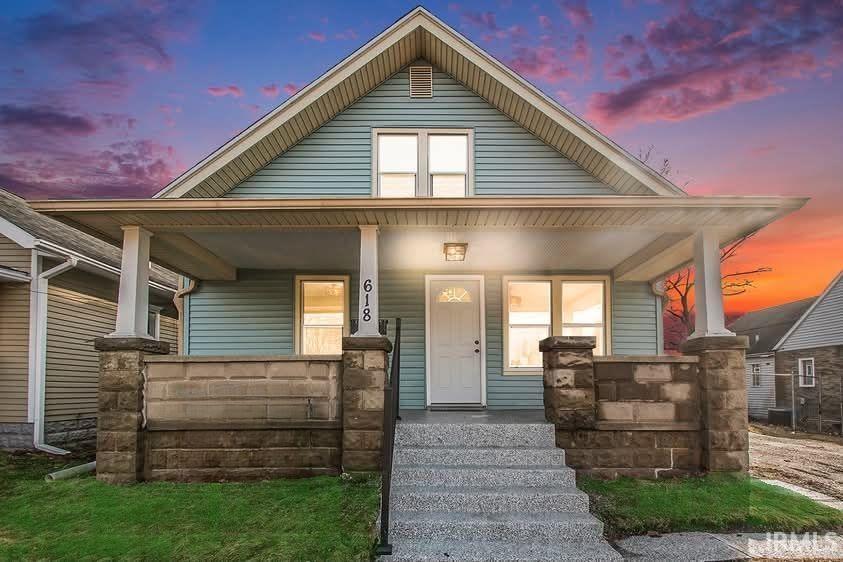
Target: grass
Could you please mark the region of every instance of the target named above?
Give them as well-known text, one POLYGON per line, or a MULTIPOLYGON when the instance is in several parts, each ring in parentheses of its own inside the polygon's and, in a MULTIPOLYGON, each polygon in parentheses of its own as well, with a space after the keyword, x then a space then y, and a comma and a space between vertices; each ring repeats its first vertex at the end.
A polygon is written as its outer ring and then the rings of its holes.
POLYGON ((655 481, 624 479, 608 481, 587 478, 578 483, 591 497, 593 511, 606 525, 606 533, 612 538, 651 532, 708 531, 712 532, 765 531, 801 532, 839 529, 843 528, 843 513, 781 488, 747 477, 711 475, 705 477, 655 481))
POLYGON ((44 474, 61 467, 63 463, 33 455, 0 455, 0 560, 89 560, 112 559, 152 560, 369 560, 374 538, 371 529, 376 518, 379 490, 376 479, 350 482, 331 477, 249 483, 205 484, 148 483, 129 486, 108 486, 90 476, 49 483, 44 481, 44 474))

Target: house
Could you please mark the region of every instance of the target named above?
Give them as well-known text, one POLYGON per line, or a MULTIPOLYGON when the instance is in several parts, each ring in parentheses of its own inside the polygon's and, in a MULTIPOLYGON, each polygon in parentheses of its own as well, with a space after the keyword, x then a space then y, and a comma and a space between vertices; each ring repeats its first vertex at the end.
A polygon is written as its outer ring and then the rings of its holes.
POLYGON ((776 407, 776 384, 775 353, 773 348, 792 327, 816 299, 816 296, 801 300, 746 313, 731 324, 729 329, 739 335, 748 336, 750 345, 746 355, 746 382, 750 418, 767 420, 768 410, 776 407))
MULTIPOLYGON (((719 248, 802 207, 805 198, 766 196, 690 196, 424 9, 416 8, 148 199, 33 201, 32 207, 124 248, 117 330, 97 345, 105 354, 141 354, 147 388, 143 425, 122 431, 152 431, 150 461, 143 478, 187 479, 185 442, 229 426, 261 428, 260 439, 285 424, 306 433, 299 442, 321 451, 306 466, 310 471, 343 468, 379 463, 383 379, 358 372, 385 368, 379 338, 383 318, 389 339, 395 336, 395 318, 402 319, 400 405, 402 409, 537 410, 560 413, 578 400, 600 396, 601 404, 571 410, 571 419, 602 419, 608 432, 631 426, 690 432, 683 448, 698 448, 699 415, 696 370, 708 368, 701 358, 663 358, 660 300, 652 288, 666 274, 693 261, 698 271, 694 352, 711 343, 740 351, 735 363, 743 374, 743 341, 725 328, 720 284, 719 248), (182 275, 184 342, 179 357, 155 357, 142 317, 148 260, 182 275), (590 341, 607 384, 581 393, 577 400, 548 406, 549 380, 538 342, 557 335, 581 346, 590 341), (340 362, 340 353, 358 353, 367 344, 366 355, 340 362), (342 432, 340 443, 320 431, 342 432), (675 373, 678 386, 662 390, 675 373), (342 369, 355 373, 339 383, 342 369)), ((192 457, 194 478, 215 478, 224 473, 217 453, 192 457)), ((263 466, 261 474, 300 474, 305 468, 294 464, 263 466)), ((648 472, 677 469, 668 450, 648 472)), ((141 471, 114 468, 113 481, 137 478, 141 471)), ((746 423, 745 408, 734 413, 736 432, 746 423)), ((698 467, 698 451, 682 458, 698 467)), ((109 457, 137 452, 107 450, 109 457)), ((570 383, 592 385, 590 376, 570 383)), ((617 462, 634 463, 631 453, 617 462)))
POLYGON ((843 413, 843 271, 841 271, 774 346, 776 373, 793 374, 793 381, 788 377, 777 377, 776 397, 779 407, 791 408, 795 401, 798 423, 808 430, 841 432, 841 417, 843 413), (793 388, 797 397, 793 401, 793 388))
MULTIPOLYGON (((0 448, 38 448, 54 453, 92 443, 96 427, 98 372, 98 355, 92 346, 93 339, 114 331, 121 254, 118 248, 32 210, 24 200, 0 189, 0 448)), ((150 286, 151 303, 148 315, 151 336, 175 342, 177 330, 176 314, 172 302, 177 278, 172 274, 156 266, 151 269, 150 286)))

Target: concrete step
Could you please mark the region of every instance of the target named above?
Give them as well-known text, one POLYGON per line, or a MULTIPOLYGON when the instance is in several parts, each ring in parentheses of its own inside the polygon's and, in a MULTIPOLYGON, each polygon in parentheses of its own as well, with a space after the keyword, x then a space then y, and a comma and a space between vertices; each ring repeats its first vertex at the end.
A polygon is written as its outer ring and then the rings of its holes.
POLYGON ((535 542, 550 541, 556 543, 567 540, 602 540, 603 524, 589 513, 561 513, 555 512, 533 513, 486 513, 402 511, 396 511, 391 514, 390 535, 397 541, 405 539, 491 541, 514 542, 535 542))
POLYGON ((394 450, 394 464, 401 467, 409 465, 439 465, 456 466, 479 465, 490 467, 511 467, 564 466, 565 458, 563 449, 553 448, 481 448, 451 447, 422 448, 401 446, 394 450))
POLYGON ((555 447, 555 432, 553 424, 543 423, 517 424, 474 423, 470 424, 447 423, 421 424, 401 423, 397 425, 396 446, 419 447, 507 447, 526 447, 530 448, 555 447))
POLYGON ((576 489, 566 489, 554 487, 520 487, 516 486, 480 489, 476 487, 444 487, 442 486, 397 486, 392 489, 391 508, 397 511, 449 511, 486 514, 512 512, 530 513, 545 512, 588 512, 588 495, 576 489))
POLYGON ((392 562, 564 562, 574 561, 619 562, 623 557, 604 541, 567 541, 563 544, 549 544, 536 541, 525 543, 510 543, 498 541, 449 541, 402 540, 393 542, 393 555, 380 558, 385 561, 392 562))
POLYGON ((575 488, 575 471, 570 468, 556 465, 525 468, 515 468, 476 466, 455 467, 442 465, 430 465, 417 467, 396 466, 393 471, 393 486, 434 484, 441 487, 468 487, 472 486, 493 488, 507 486, 519 486, 532 487, 555 486, 561 488, 575 488))

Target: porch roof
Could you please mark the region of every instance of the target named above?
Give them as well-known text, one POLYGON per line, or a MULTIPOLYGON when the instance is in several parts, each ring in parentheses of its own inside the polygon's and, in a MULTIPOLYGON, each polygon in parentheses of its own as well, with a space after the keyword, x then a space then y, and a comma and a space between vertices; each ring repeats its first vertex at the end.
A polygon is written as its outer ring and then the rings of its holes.
POLYGON ((155 262, 189 276, 204 279, 232 279, 237 270, 203 240, 203 234, 248 231, 323 228, 352 228, 363 225, 376 225, 387 229, 459 229, 463 230, 514 229, 599 232, 630 231, 653 233, 658 236, 630 237, 628 251, 611 268, 617 279, 652 280, 690 261, 692 256, 692 233, 702 230, 716 231, 722 245, 750 233, 803 206, 807 198, 754 196, 736 197, 593 196, 587 197, 408 199, 231 199, 167 198, 136 200, 116 200, 32 201, 32 208, 80 227, 118 245, 122 237, 121 227, 127 225, 141 226, 153 233, 151 259, 155 262))

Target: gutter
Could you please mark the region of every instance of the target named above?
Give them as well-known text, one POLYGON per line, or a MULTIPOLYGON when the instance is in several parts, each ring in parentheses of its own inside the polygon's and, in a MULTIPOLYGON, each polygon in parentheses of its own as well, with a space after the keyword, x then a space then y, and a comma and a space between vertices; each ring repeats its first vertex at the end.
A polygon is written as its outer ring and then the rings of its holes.
MULTIPOLYGON (((72 257, 78 261, 92 266, 114 275, 119 278, 120 276, 120 268, 86 256, 43 239, 36 239, 33 245, 33 249, 57 253, 63 256, 72 257)), ((149 286, 163 292, 173 293, 177 292, 175 288, 149 279, 149 286)))
POLYGON ((42 256, 34 250, 32 256, 33 265, 32 272, 30 306, 30 395, 30 415, 33 426, 33 444, 36 449, 52 454, 63 455, 70 452, 44 443, 47 334, 47 315, 49 280, 77 266, 79 261, 75 256, 68 256, 66 261, 46 271, 40 272, 42 256))
POLYGON ((185 297, 191 294, 197 287, 197 283, 196 279, 190 278, 187 286, 179 289, 174 295, 173 302, 179 316, 178 323, 178 334, 177 338, 178 352, 181 355, 186 355, 185 344, 185 334, 186 318, 184 314, 185 297))

